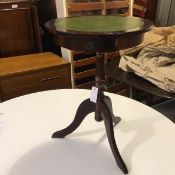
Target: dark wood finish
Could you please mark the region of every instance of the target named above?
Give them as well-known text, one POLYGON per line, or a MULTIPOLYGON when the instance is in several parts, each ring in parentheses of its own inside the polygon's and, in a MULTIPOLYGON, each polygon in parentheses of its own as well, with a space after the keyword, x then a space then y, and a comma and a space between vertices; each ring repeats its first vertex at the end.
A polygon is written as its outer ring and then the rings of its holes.
POLYGON ((163 90, 159 88, 150 82, 138 76, 131 72, 126 72, 121 69, 117 67, 117 63, 116 60, 112 60, 112 61, 107 64, 106 63, 106 67, 107 75, 108 75, 119 81, 123 82, 130 86, 134 87, 141 90, 145 92, 148 92, 157 96, 163 97, 166 98, 173 98, 175 97, 175 93, 171 93, 163 90))
POLYGON ((108 9, 118 9, 125 8, 129 8, 129 6, 128 1, 112 1, 110 2, 105 2, 105 8, 108 9))
POLYGON ((44 26, 45 22, 47 22, 49 20, 57 17, 56 6, 56 0, 36 0, 32 3, 37 7, 38 12, 38 16, 40 25, 43 26, 44 26))
POLYGON ((88 86, 89 82, 94 81, 95 73, 95 69, 96 59, 95 54, 89 54, 78 51, 77 52, 73 51, 75 52, 72 52, 72 58, 73 56, 72 62, 73 72, 72 76, 73 74, 74 83, 74 87, 77 88, 81 87, 82 84, 86 89, 90 86, 88 86))
POLYGON ((0 3, 0 10, 13 10, 12 5, 16 5, 16 4, 19 6, 14 9, 18 8, 16 9, 21 8, 19 9, 24 8, 22 9, 28 8, 30 1, 31 0, 1 0, 0 3))
POLYGON ((111 86, 106 88, 106 91, 113 93, 116 93, 121 95, 128 96, 128 87, 122 82, 118 82, 120 83, 117 83, 113 85, 111 85, 111 86))
POLYGON ((33 22, 33 32, 35 47, 35 52, 40 52, 42 51, 42 47, 40 34, 39 23, 38 18, 38 14, 36 6, 31 6, 31 10, 33 22))
POLYGON ((157 105, 151 107, 153 107, 153 108, 161 113, 168 118, 173 122, 175 123, 175 99, 171 99, 173 100, 169 100, 165 102, 163 102, 157 105))
POLYGON ((81 79, 86 77, 95 75, 95 73, 96 69, 91 69, 89 70, 78 73, 77 72, 74 76, 75 80, 81 79))
POLYGON ((71 63, 67 62, 61 58, 54 54, 49 52, 47 53, 48 52, 44 53, 34 54, 29 55, 19 56, 0 59, 0 73, 1 95, 1 101, 2 101, 22 95, 34 92, 52 89, 65 88, 71 88, 70 64, 71 63))
POLYGON ((146 18, 153 21, 154 23, 156 14, 157 8, 158 0, 147 0, 146 12, 145 17, 146 18))
POLYGON ((4 57, 20 55, 32 53, 41 52, 42 50, 40 39, 39 27, 38 22, 36 9, 32 6, 29 0, 11 0, 13 1, 7 0, 9 1, 0 1, 0 29, 1 33, 0 38, 0 57, 4 57))
MULTIPOLYGON (((127 167, 126 166, 122 158, 116 145, 115 137, 114 136, 113 123, 113 118, 115 118, 114 114, 113 113, 111 99, 103 94, 105 80, 104 61, 104 54, 97 54, 97 59, 96 78, 96 86, 99 90, 98 91, 98 96, 96 104, 90 101, 90 99, 87 99, 81 103, 77 110, 75 117, 73 121, 69 126, 64 129, 60 131, 55 132, 52 136, 54 138, 62 138, 73 132, 73 131, 77 129, 82 122, 89 113, 95 112, 95 120, 99 122, 103 120, 104 122, 108 138, 108 140, 116 162, 120 169, 126 174, 128 173, 127 167)), ((114 120, 115 121, 119 122, 121 120, 118 118, 114 120)))
POLYGON ((78 89, 91 89, 93 85, 94 86, 95 85, 95 81, 91 81, 77 86, 75 87, 78 89))
MULTIPOLYGON (((89 32, 73 31, 65 29, 62 29, 54 24, 60 21, 56 20, 52 20, 46 23, 46 27, 51 33, 55 34, 55 38, 57 43, 63 47, 68 48, 72 50, 78 51, 82 50, 82 51, 94 53, 95 52, 111 52, 113 51, 131 47, 135 46, 141 43, 143 39, 143 33, 150 30, 152 27, 152 23, 149 21, 145 19, 134 18, 130 17, 121 17, 118 16, 118 18, 123 18, 124 21, 127 18, 126 22, 127 24, 127 20, 132 19, 140 20, 143 24, 134 29, 134 28, 131 29, 127 28, 127 29, 122 31, 98 32, 89 32), (128 40, 128 36, 129 36, 132 35, 132 40, 128 40), (74 45, 75 41, 76 39, 76 45, 75 43, 74 45)), ((66 23, 66 19, 70 19, 71 17, 69 18, 64 18, 66 23)), ((88 26, 87 22, 83 23, 88 26)), ((93 16, 91 16, 92 18, 93 20, 93 16)), ((81 17, 77 17, 75 18, 79 18, 81 17)))
MULTIPOLYGON (((114 116, 111 110, 109 110, 112 109, 112 105, 111 101, 108 97, 104 97, 104 102, 102 102, 101 107, 101 115, 104 122, 108 138, 109 143, 115 159, 117 164, 122 171, 126 174, 128 173, 128 172, 127 168, 120 155, 118 148, 117 148, 115 139, 114 135, 113 126, 114 116)), ((91 102, 90 99, 85 99, 80 105, 77 110, 75 117, 73 121, 69 126, 62 130, 56 132, 51 136, 54 138, 63 138, 71 133, 77 129, 85 118, 89 113, 96 112, 96 107, 95 103, 91 102)), ((117 119, 114 120, 118 122, 121 120, 117 118, 117 119)))
POLYGON ((129 6, 127 1, 124 1, 120 0, 122 1, 103 2, 86 2, 82 3, 84 2, 78 3, 79 2, 75 3, 76 2, 72 3, 67 3, 67 6, 68 12, 74 12, 87 11, 102 10, 113 9, 128 8, 129 6))
MULTIPOLYGON (((130 12, 129 5, 129 1, 127 0, 116 0, 118 1, 110 0, 103 0, 105 1, 97 0, 93 0, 89 1, 85 0, 67 0, 66 5, 67 10, 68 12, 68 16, 92 15, 111 14, 128 15, 130 12)), ((95 67, 94 63, 92 63, 93 59, 90 58, 95 56, 95 54, 90 56, 86 53, 81 51, 80 55, 78 56, 77 52, 75 57, 73 53, 74 52, 76 51, 71 51, 72 53, 72 57, 73 65, 72 67, 73 71, 74 87, 77 88, 82 87, 90 89, 90 85, 95 79, 95 73, 92 77, 91 69, 95 67), (77 72, 81 73, 85 71, 87 71, 91 74, 85 74, 88 76, 77 81, 76 81, 74 77, 77 77, 77 72), (74 63, 78 61, 76 58, 78 57, 80 58, 80 63, 83 63, 82 68, 80 65, 77 69, 76 63, 75 65, 74 63), (87 57, 87 61, 85 61, 86 59, 87 57)), ((116 90, 118 89, 116 86, 116 90)))
POLYGON ((100 2, 94 2, 88 3, 88 2, 86 3, 67 3, 67 6, 68 12, 78 12, 82 11, 97 10, 102 10, 104 7, 104 3, 100 2))
MULTIPOLYGON (((142 34, 152 28, 152 23, 148 20, 131 17, 103 16, 102 17, 91 16, 89 17, 81 17, 67 18, 55 20, 52 20, 46 23, 46 28, 55 35, 55 40, 59 45, 69 49, 80 51, 80 50, 85 51, 91 53, 96 52, 97 54, 95 84, 96 88, 98 88, 97 100, 96 103, 93 103, 88 99, 82 102, 79 106, 73 122, 66 128, 60 131, 55 132, 52 136, 54 138, 60 138, 64 137, 74 131, 81 123, 88 113, 95 112, 95 120, 99 122, 103 120, 105 125, 108 139, 110 146, 117 164, 124 173, 128 173, 127 168, 121 157, 115 142, 113 127, 113 118, 115 118, 113 113, 111 101, 109 97, 104 96, 105 82, 105 67, 104 69, 105 52, 115 51, 124 47, 135 46, 141 42, 142 34), (131 27, 131 22, 135 22, 134 27, 131 27), (115 30, 108 27, 110 26, 116 28, 115 30), (91 23, 95 18, 95 22, 91 23), (63 26, 60 24, 64 24, 63 26)), ((117 121, 120 121, 118 117, 117 121)))
MULTIPOLYGON (((91 89, 95 84, 95 77, 96 57, 94 56, 95 57, 91 57, 78 60, 73 62, 74 70, 77 72, 74 72, 75 88, 86 89, 91 89), (82 70, 83 67, 86 70, 82 70), (82 80, 85 80, 83 84, 82 80), (91 69, 88 67, 91 66, 91 69), (78 68, 78 72, 76 71, 78 68)), ((123 83, 119 82, 114 79, 110 77, 106 77, 106 89, 104 89, 108 92, 120 94, 125 96, 129 96, 129 88, 123 83)), ((105 54, 105 62, 109 62, 112 59, 117 59, 118 62, 117 63, 119 62, 119 53, 117 52, 110 52, 112 53, 105 54)), ((76 54, 82 54, 82 52, 76 52, 76 54)), ((75 52, 74 53, 75 55, 75 52)))
POLYGON ((74 66, 75 68, 78 67, 84 66, 89 64, 93 64, 96 63, 96 57, 89 57, 91 58, 81 59, 83 60, 74 61, 74 66))
POLYGON ((55 44, 54 40, 53 35, 49 33, 49 32, 45 30, 45 26, 44 25, 48 20, 53 19, 57 17, 56 2, 55 0, 35 0, 34 2, 33 0, 33 5, 37 7, 39 23, 40 28, 41 32, 41 38, 43 50, 45 52, 49 52, 47 51, 53 52, 60 56, 61 56, 61 48, 57 45, 55 44))

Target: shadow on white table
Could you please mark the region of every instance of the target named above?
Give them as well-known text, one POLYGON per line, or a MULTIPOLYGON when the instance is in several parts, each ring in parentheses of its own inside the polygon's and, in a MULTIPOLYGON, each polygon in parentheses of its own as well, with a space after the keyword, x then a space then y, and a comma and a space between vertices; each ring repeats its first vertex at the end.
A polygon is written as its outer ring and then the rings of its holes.
MULTIPOLYGON (((88 97, 90 92, 85 90, 58 90, 33 94, 14 99, 6 102, 0 106, 1 111, 0 120, 1 124, 0 141, 0 152, 1 156, 0 161, 1 165, 0 170, 0 175, 69 175, 91 175, 121 175, 123 174, 117 166, 114 159, 107 140, 103 122, 95 122, 93 113, 89 115, 76 131, 64 139, 51 139, 50 136, 56 130, 62 129, 70 123, 74 117, 75 112, 81 101, 88 97)), ((112 100, 114 113, 122 117, 122 121, 115 127, 115 136, 118 147, 131 175, 175 175, 175 170, 174 166, 175 162, 175 127, 173 123, 157 112, 150 108, 142 104, 130 99, 121 96, 108 93, 112 100)))

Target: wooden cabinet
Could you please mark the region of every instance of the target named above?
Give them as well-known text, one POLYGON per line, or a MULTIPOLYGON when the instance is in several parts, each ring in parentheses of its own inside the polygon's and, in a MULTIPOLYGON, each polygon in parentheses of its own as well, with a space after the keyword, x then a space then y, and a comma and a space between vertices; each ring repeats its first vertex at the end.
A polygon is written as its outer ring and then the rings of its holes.
POLYGON ((34 92, 52 89, 65 88, 71 88, 70 65, 70 63, 61 58, 54 54, 49 52, 33 54, 28 55, 20 56, 5 58, 0 59, 0 89, 1 91, 0 96, 2 101, 16 97, 22 95, 34 92))
POLYGON ((0 58, 3 57, 13 56, 27 54, 39 52, 42 50, 40 38, 39 27, 36 8, 35 7, 31 5, 31 1, 29 0, 3 0, 5 1, 0 1, 0 58))

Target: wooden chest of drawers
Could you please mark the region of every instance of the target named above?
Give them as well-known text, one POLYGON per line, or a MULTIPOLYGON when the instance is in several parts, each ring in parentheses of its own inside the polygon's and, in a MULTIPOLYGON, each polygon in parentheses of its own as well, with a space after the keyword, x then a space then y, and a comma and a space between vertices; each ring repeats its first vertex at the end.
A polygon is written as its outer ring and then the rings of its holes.
POLYGON ((70 64, 70 63, 64 60, 58 56, 50 52, 45 52, 47 53, 43 53, 27 55, 0 59, 0 88, 1 101, 3 101, 22 95, 34 92, 52 89, 65 88, 71 88, 70 64))

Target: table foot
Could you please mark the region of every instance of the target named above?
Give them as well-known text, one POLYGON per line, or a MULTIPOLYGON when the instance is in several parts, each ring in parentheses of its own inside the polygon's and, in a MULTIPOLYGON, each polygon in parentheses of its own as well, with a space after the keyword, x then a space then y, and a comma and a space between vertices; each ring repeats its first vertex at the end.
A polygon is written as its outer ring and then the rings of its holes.
POLYGON ((114 123, 114 124, 118 124, 121 120, 121 118, 120 117, 116 117, 113 113, 112 103, 110 98, 108 96, 104 96, 104 100, 103 100, 106 104, 107 105, 109 110, 112 117, 112 119, 114 123))
POLYGON ((91 102, 90 99, 87 99, 83 101, 78 108, 74 119, 72 123, 69 126, 62 130, 55 132, 52 136, 52 138, 63 138, 71 133, 79 127, 79 126, 87 115, 92 112, 95 112, 95 103, 91 102))
MULTIPOLYGON (((113 122, 116 123, 117 123, 121 120, 120 117, 115 117, 113 113, 112 105, 110 97, 104 96, 100 102, 100 106, 101 112, 99 113, 100 117, 104 122, 106 130, 109 143, 113 154, 117 164, 119 167, 123 172, 123 173, 127 174, 128 172, 127 168, 118 150, 114 136, 113 122)), ((92 112, 96 112, 96 110, 97 104, 90 101, 90 99, 87 99, 83 101, 78 108, 74 119, 70 125, 64 129, 56 132, 52 135, 52 138, 63 138, 71 133, 77 129, 87 115, 92 112)))
POLYGON ((107 105, 106 102, 102 102, 102 116, 105 126, 106 130, 109 143, 113 154, 117 164, 119 167, 123 172, 123 173, 128 174, 128 171, 126 166, 118 150, 115 139, 114 135, 113 124, 113 117, 114 119, 113 113, 111 113, 109 106, 108 108, 109 102, 107 105))
POLYGON ((122 118, 118 117, 113 116, 112 119, 112 120, 115 125, 119 123, 121 120, 121 119, 122 118))

